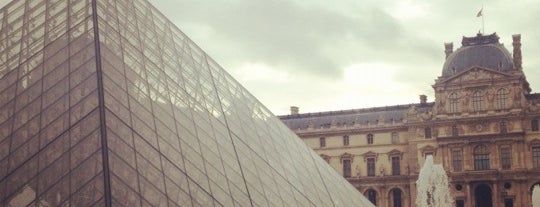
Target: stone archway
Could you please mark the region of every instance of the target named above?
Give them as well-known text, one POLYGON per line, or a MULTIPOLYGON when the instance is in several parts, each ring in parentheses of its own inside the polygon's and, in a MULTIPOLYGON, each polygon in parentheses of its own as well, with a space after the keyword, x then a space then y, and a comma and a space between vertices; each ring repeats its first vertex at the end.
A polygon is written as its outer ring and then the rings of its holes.
POLYGON ((484 184, 477 185, 474 191, 475 195, 475 207, 493 207, 492 200, 492 191, 490 187, 488 185, 484 184))
POLYGON ((377 192, 373 189, 368 189, 368 190, 364 192, 364 196, 374 205, 376 206, 377 204, 377 192))
POLYGON ((389 197, 388 195, 389 201, 389 207, 403 207, 403 192, 401 189, 397 188, 393 188, 393 189, 389 191, 389 197))

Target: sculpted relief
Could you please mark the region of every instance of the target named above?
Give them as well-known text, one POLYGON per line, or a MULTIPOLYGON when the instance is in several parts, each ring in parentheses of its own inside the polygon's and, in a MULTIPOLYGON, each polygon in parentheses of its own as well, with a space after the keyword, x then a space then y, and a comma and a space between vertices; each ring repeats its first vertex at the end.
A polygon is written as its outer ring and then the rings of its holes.
POLYGON ((504 76, 500 74, 490 71, 484 69, 474 68, 465 73, 458 77, 448 82, 449 83, 458 83, 471 81, 484 80, 488 80, 495 79, 504 78, 504 76))

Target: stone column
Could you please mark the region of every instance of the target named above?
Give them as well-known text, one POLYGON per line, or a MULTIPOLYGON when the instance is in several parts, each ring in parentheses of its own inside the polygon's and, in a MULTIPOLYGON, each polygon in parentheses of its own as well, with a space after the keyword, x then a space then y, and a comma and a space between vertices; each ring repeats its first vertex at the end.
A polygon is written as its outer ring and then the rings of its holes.
POLYGON ((500 207, 501 201, 503 199, 500 195, 499 186, 497 182, 494 182, 492 186, 492 197, 493 207, 500 207))
POLYGON ((467 204, 464 206, 473 207, 474 199, 473 193, 471 191, 471 186, 472 184, 468 182, 464 182, 466 183, 464 184, 466 189, 465 188, 466 194, 466 200, 465 204, 467 204))

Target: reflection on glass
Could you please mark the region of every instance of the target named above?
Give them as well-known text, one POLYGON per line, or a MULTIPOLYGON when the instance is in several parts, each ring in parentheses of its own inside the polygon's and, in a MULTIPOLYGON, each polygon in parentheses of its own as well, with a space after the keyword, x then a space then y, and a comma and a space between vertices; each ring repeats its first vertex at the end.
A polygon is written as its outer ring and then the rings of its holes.
POLYGON ((368 201, 312 151, 234 79, 158 11, 145 0, 118 1, 114 0, 93 1, 89 0, 23 0, 10 3, 0 10, 3 19, 0 23, 0 185, 0 205, 87 206, 107 204, 129 206, 183 206, 187 204, 198 206, 367 206, 368 201))

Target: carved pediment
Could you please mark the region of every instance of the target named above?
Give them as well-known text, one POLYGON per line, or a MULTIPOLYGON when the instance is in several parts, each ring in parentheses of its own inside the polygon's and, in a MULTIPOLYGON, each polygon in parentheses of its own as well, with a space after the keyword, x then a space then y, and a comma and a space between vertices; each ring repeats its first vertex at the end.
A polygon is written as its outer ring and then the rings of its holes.
POLYGON ((352 163, 354 156, 355 155, 345 152, 347 153, 343 153, 340 157, 340 162, 341 162, 346 159, 351 160, 352 163))
POLYGON ((420 148, 420 152, 421 151, 423 156, 425 157, 426 153, 430 153, 434 155, 436 155, 437 148, 430 145, 426 145, 426 146, 420 148))
POLYGON ((378 154, 374 152, 370 151, 367 152, 363 154, 362 155, 364 159, 365 162, 368 158, 373 158, 377 159, 378 154))
POLYGON ((320 154, 320 157, 326 161, 328 163, 331 157, 328 155, 324 154, 320 154))
POLYGON ((532 140, 528 142, 529 150, 532 150, 533 147, 539 147, 540 145, 540 139, 535 138, 535 139, 532 140))
POLYGON ((427 145, 422 147, 419 149, 422 151, 433 151, 437 149, 431 145, 427 145))
POLYGON ((400 157, 401 160, 403 157, 403 152, 400 151, 396 149, 394 149, 392 150, 387 153, 389 161, 392 158, 390 157, 394 157, 396 156, 400 157))
POLYGON ((494 70, 484 68, 480 67, 473 67, 468 70, 462 72, 453 77, 449 78, 441 83, 450 84, 454 83, 456 84, 470 81, 489 80, 501 79, 510 76, 509 74, 502 72, 494 70))

